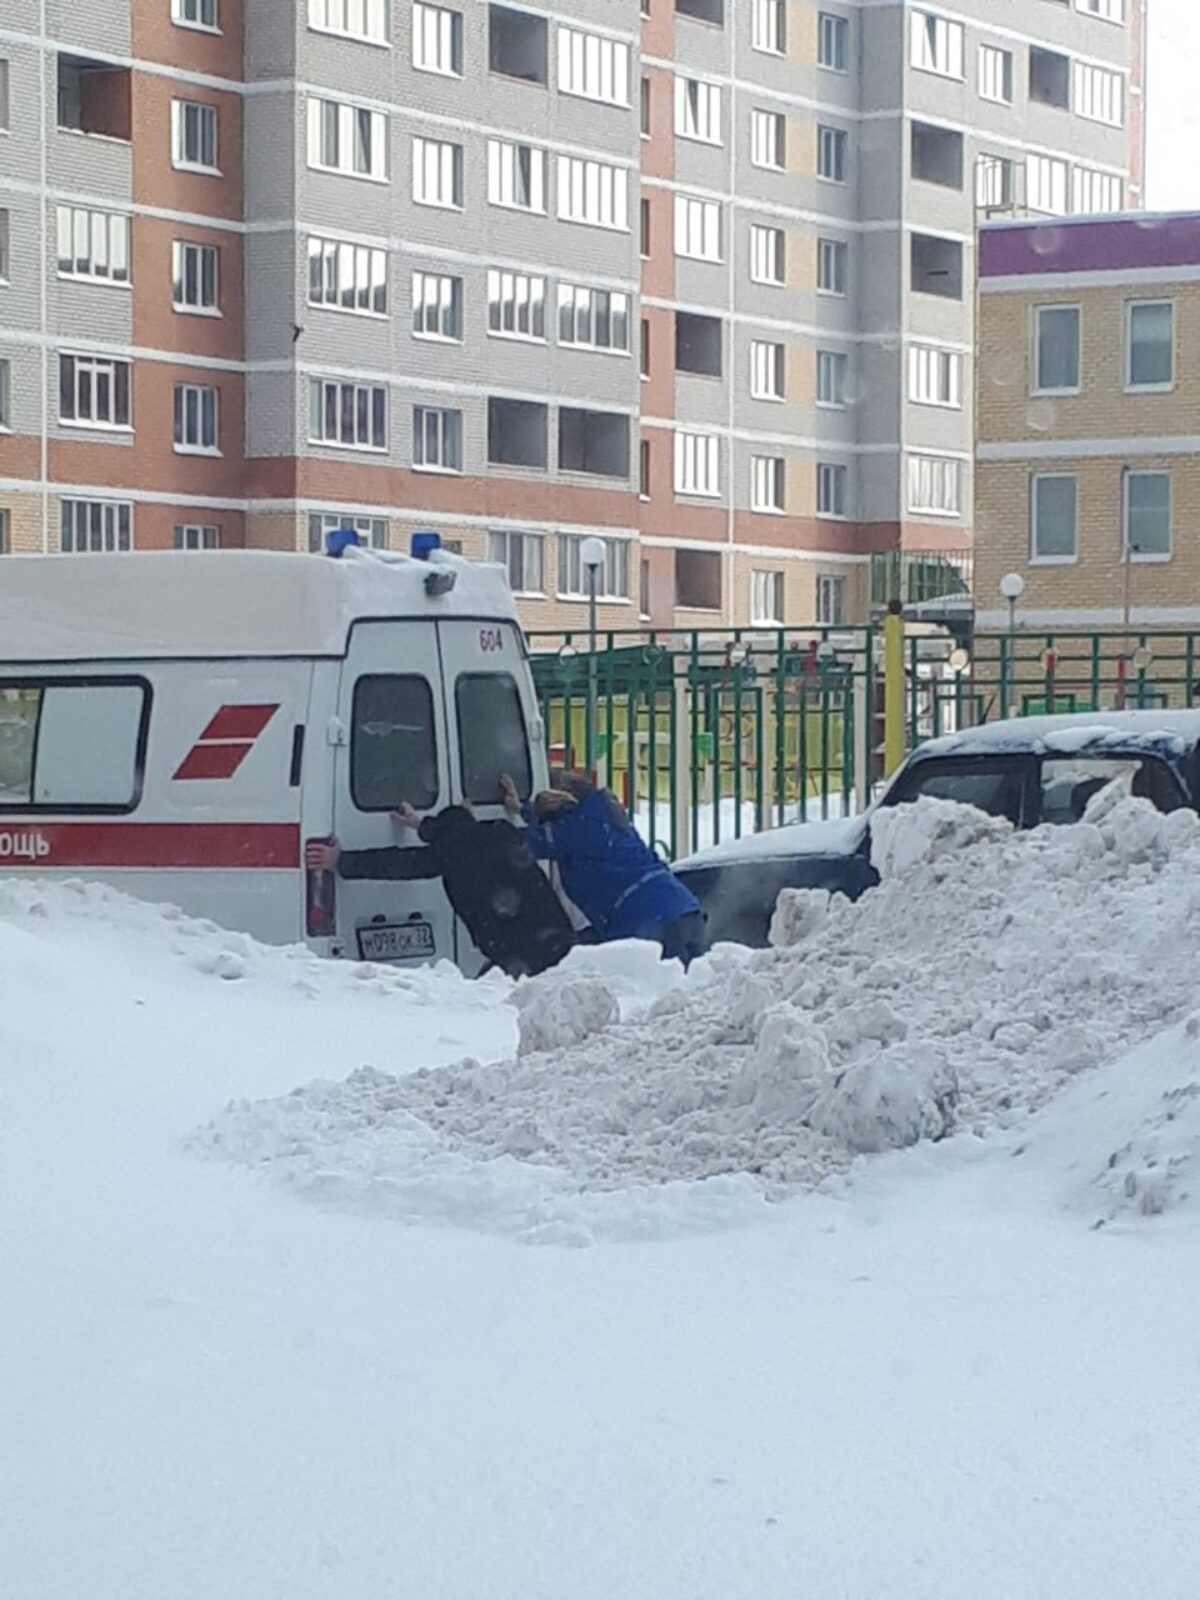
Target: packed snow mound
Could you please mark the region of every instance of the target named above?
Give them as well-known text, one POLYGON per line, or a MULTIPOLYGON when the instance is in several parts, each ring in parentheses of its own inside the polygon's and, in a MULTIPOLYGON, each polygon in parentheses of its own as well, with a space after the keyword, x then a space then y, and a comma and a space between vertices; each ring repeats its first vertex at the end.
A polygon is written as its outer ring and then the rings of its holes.
POLYGON ((660 961, 656 948, 644 942, 629 940, 598 946, 577 946, 558 967, 518 984, 510 997, 519 1019, 519 1055, 568 1048, 620 1020, 628 1020, 644 1012, 652 1003, 675 987, 682 977, 681 963, 660 961))
MULTIPOLYGON (((1200 818, 1188 811, 1163 817, 1143 801, 1107 795, 1083 824, 1019 834, 976 811, 932 800, 892 811, 880 832, 881 886, 856 901, 794 897, 779 947, 761 952, 721 946, 643 1014, 592 1032, 570 1023, 571 1042, 487 1067, 466 1063, 400 1077, 397 1063, 373 1062, 385 1076, 389 1126, 436 1141, 477 1175, 499 1160, 549 1170, 577 1193, 744 1177, 775 1199, 814 1185, 864 1154, 1006 1125, 1048 1101, 1066 1081, 1179 1020, 1193 1002, 1200 917, 1200 818)), ((358 1084, 309 1086, 290 1100, 289 1118, 307 1117, 303 1150, 288 1136, 277 1102, 233 1106, 204 1133, 205 1144, 307 1188, 317 1171, 359 1179, 366 1150, 375 1176, 405 1182, 407 1154, 360 1142, 382 1090, 377 1079, 358 1084), (360 1141, 347 1166, 346 1139, 360 1141)), ((599 1016, 600 1002, 590 989, 585 1010, 599 1016)))

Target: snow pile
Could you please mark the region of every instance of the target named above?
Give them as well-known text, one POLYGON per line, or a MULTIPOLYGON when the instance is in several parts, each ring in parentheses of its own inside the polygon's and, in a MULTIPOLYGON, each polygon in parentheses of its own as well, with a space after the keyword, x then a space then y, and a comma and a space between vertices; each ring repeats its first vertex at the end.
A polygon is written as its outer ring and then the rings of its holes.
POLYGON ((863 1154, 1006 1124, 1047 1101, 1068 1079, 1157 1032, 1185 1013, 1195 992, 1194 952, 1200 928, 1200 818, 1186 810, 1164 817, 1143 802, 1108 792, 1094 798, 1084 824, 1020 834, 979 812, 928 799, 875 819, 881 886, 853 904, 806 890, 787 895, 775 925, 780 947, 759 953, 723 946, 639 1016, 594 1028, 610 1012, 597 981, 566 971, 522 1007, 524 1046, 517 1060, 484 1068, 472 1062, 397 1077, 398 1063, 377 1058, 372 1076, 297 1090, 283 1118, 278 1102, 238 1104, 205 1130, 206 1148, 264 1168, 296 1187, 407 1181, 415 1138, 426 1164, 439 1153, 476 1178, 497 1162, 512 1163, 552 1209, 563 1195, 718 1179, 751 1181, 772 1198, 816 1185, 863 1154))

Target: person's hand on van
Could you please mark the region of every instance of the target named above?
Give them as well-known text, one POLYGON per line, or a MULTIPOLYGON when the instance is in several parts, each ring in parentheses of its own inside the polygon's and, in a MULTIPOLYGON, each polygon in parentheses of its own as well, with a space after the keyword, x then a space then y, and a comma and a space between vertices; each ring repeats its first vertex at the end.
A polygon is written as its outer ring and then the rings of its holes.
POLYGON ((409 803, 405 802, 392 812, 392 820, 397 826, 414 830, 419 828, 421 820, 420 815, 409 803))
POLYGON ((500 775, 499 784, 502 803, 505 811, 512 815, 520 814, 521 806, 519 794, 514 780, 510 774, 504 773, 500 775))
POLYGON ((337 872, 342 852, 340 844, 335 837, 325 841, 311 841, 307 844, 305 852, 305 865, 308 870, 320 872, 337 872))

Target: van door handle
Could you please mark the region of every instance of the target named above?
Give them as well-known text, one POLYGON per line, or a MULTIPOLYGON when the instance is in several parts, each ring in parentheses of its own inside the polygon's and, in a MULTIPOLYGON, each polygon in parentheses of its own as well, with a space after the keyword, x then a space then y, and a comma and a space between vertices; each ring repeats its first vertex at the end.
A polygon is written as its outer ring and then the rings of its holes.
POLYGON ((327 725, 326 736, 328 745, 338 747, 345 746, 347 742, 347 734, 345 725, 339 718, 333 717, 327 725))

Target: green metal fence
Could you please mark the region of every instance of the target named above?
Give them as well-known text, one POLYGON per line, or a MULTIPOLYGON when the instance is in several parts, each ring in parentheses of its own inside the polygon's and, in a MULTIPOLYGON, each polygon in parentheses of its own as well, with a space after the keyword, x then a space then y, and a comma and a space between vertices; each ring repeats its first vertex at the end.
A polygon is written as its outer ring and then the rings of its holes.
MULTIPOLYGON (((593 663, 587 633, 534 633, 529 642, 551 763, 583 770, 591 760, 598 778, 622 797, 644 835, 673 860, 704 846, 791 821, 844 816, 865 806, 882 777, 882 630, 847 630, 744 630, 661 634, 609 630, 599 634, 593 663)), ((909 750, 925 739, 1012 716, 1134 708, 1180 708, 1200 704, 1200 634, 1168 630, 976 634, 963 646, 944 629, 929 629, 906 639, 906 731, 909 750)))
POLYGON ((592 663, 586 634, 532 634, 533 667, 552 763, 585 770, 591 751, 597 776, 622 797, 645 836, 674 860, 702 846, 790 821, 845 815, 861 801, 860 727, 873 716, 875 639, 871 631, 736 631, 663 635, 604 632, 592 663))

